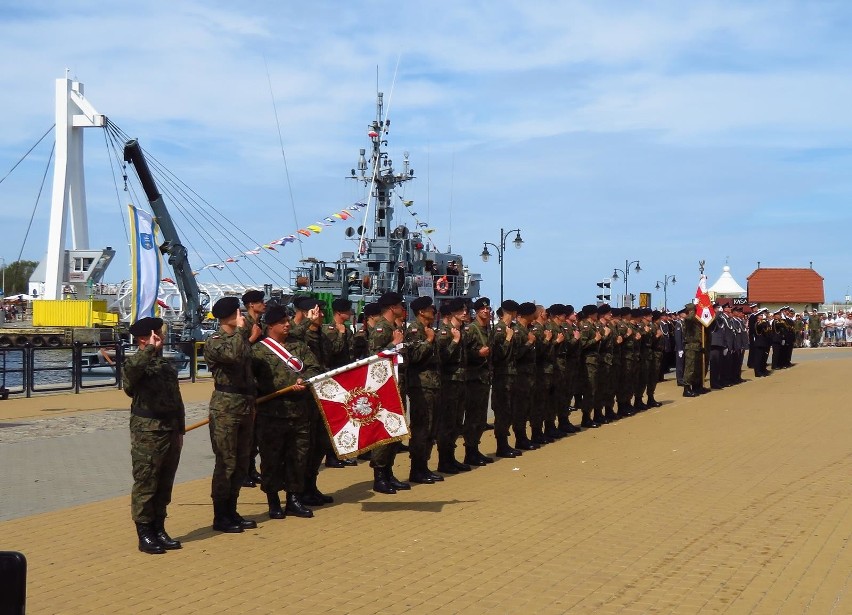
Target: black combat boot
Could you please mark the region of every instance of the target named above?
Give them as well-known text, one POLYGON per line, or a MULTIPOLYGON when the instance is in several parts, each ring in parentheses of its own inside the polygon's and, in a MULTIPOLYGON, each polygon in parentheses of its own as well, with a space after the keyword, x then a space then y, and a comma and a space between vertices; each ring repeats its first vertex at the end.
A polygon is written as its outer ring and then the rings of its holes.
POLYGON ((476 446, 465 446, 465 452, 464 463, 472 466, 481 467, 487 465, 487 462, 486 462, 476 446))
POLYGON ((322 493, 317 486, 317 476, 313 476, 311 479, 307 479, 305 485, 305 489, 302 493, 300 498, 303 503, 310 506, 322 506, 326 504, 333 503, 333 498, 322 493))
POLYGON ((151 554, 163 554, 166 550, 157 538, 154 524, 136 522, 136 526, 138 539, 138 548, 140 552, 151 554))
POLYGON ((374 477, 373 490, 379 493, 390 494, 396 494, 397 492, 395 488, 390 483, 385 472, 386 468, 380 467, 373 467, 374 477))
POLYGON ((439 451, 439 460, 437 468, 437 471, 446 474, 455 475, 459 473, 459 469, 455 467, 454 459, 452 454, 452 450, 448 451, 444 450, 445 451, 439 451))
POLYGON ((183 548, 180 542, 171 538, 166 531, 164 527, 165 517, 160 517, 155 520, 153 525, 156 537, 162 546, 167 550, 175 550, 183 548))
POLYGON ((643 403, 641 398, 642 397, 638 398, 634 401, 634 408, 638 411, 643 411, 648 409, 650 407, 643 403))
POLYGON ((615 412, 613 406, 610 405, 605 407, 603 415, 606 421, 610 423, 614 422, 620 418, 615 412))
POLYGON ((257 485, 261 484, 261 476, 257 469, 256 464, 255 458, 253 456, 251 460, 248 476, 252 479, 257 485))
POLYGON ((685 397, 697 397, 698 395, 699 394, 694 391, 694 387, 687 385, 688 386, 684 386, 683 395, 685 397))
POLYGON ((455 452, 453 448, 448 451, 450 461, 459 472, 466 472, 471 471, 471 467, 468 463, 458 461, 455 457, 455 452))
POLYGON ((230 517, 229 508, 229 502, 226 500, 219 501, 213 500, 213 507, 214 511, 213 530, 226 533, 240 533, 244 531, 242 527, 234 520, 230 517))
POLYGON ((314 515, 313 511, 305 506, 297 494, 288 492, 286 498, 285 513, 288 514, 303 518, 312 518, 314 515))
POLYGON ((346 459, 340 461, 347 467, 353 467, 358 465, 358 463, 356 459, 346 459))
POLYGON ((623 417, 633 416, 635 413, 632 406, 628 403, 622 405, 619 401, 618 414, 623 417))
POLYGON ((346 467, 343 461, 337 458, 337 456, 333 453, 327 453, 325 460, 325 466, 329 468, 342 468, 346 467))
POLYGON ((508 444, 508 437, 504 436, 496 436, 497 444, 496 456, 502 458, 513 458, 521 456, 522 453, 508 444))
POLYGON ((384 468, 384 472, 387 480, 393 488, 398 491, 403 490, 410 490, 412 486, 408 483, 399 480, 393 475, 392 467, 388 466, 384 468))
POLYGON ((268 508, 269 506, 268 515, 270 519, 284 519, 286 515, 281 506, 280 498, 278 492, 269 492, 267 494, 268 508))
POLYGON ((253 529, 257 528, 257 523, 253 520, 249 520, 242 517, 237 511, 237 497, 232 497, 229 502, 230 507, 229 509, 230 517, 243 529, 253 529))
POLYGON ((474 447, 476 453, 482 462, 483 461, 485 464, 489 464, 494 463, 494 459, 486 455, 485 455, 479 451, 478 446, 474 447))
POLYGON ((652 395, 648 397, 647 404, 650 407, 661 407, 662 403, 655 400, 654 396, 652 395))
POLYGON ((582 416, 581 427, 586 428, 595 428, 599 427, 599 424, 593 421, 592 418, 591 410, 582 409, 582 416))
POLYGON ((433 484, 436 482, 431 471, 429 471, 426 463, 416 462, 412 461, 411 469, 409 477, 409 483, 426 484, 433 484))
POLYGON ((559 430, 556 425, 556 421, 547 421, 545 424, 545 429, 544 434, 545 436, 554 440, 558 440, 564 438, 567 434, 559 430))
POLYGON ((566 434, 576 433, 580 430, 570 422, 569 414, 568 416, 567 414, 559 417, 558 422, 558 430, 566 434))

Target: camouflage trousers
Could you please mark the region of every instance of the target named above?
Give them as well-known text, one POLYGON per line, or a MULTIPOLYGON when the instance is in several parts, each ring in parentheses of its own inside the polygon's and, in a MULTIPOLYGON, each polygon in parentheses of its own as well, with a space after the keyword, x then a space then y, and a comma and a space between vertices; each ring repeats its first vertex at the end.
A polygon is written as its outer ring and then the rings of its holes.
POLYGON ((644 396, 647 386, 651 360, 650 353, 642 352, 637 363, 637 375, 635 381, 635 386, 633 392, 636 402, 640 402, 644 396))
POLYGON ((511 397, 513 389, 513 376, 502 374, 495 374, 492 385, 491 402, 491 406, 494 413, 494 425, 495 437, 509 437, 509 429, 512 424, 512 404, 511 397))
POLYGON ((534 373, 520 373, 513 379, 512 402, 511 400, 512 412, 512 427, 516 438, 527 438, 526 425, 530 418, 531 408, 533 401, 533 387, 536 385, 534 373))
POLYGON ((466 382, 463 433, 465 446, 475 447, 479 445, 487 421, 490 387, 489 383, 476 380, 466 382))
POLYGON ((594 407, 596 411, 600 411, 606 407, 611 406, 612 394, 612 382, 611 377, 612 363, 607 359, 600 358, 597 364, 596 380, 594 390, 594 407))
POLYGON ((652 351, 650 355, 649 368, 647 380, 647 393, 650 398, 654 397, 657 384, 659 380, 660 373, 663 355, 662 351, 652 351))
POLYGON ((626 354, 623 358, 623 371, 618 385, 617 398, 619 406, 619 410, 628 406, 632 398, 635 387, 635 382, 637 378, 638 363, 633 352, 626 354))
POLYGON ((436 430, 435 413, 440 411, 439 406, 442 392, 438 389, 415 387, 408 390, 409 402, 411 438, 409 444, 409 454, 413 465, 419 463, 427 463, 431 455, 433 446, 436 436, 436 430))
POLYGON ((132 471, 134 483, 131 494, 131 515, 134 521, 140 523, 151 523, 167 516, 166 510, 171 498, 175 475, 179 464, 182 445, 182 436, 177 430, 155 430, 158 420, 130 415, 130 432, 132 471))
POLYGON ((582 396, 582 401, 581 406, 584 419, 592 417, 590 416, 595 404, 595 398, 597 387, 598 363, 596 359, 591 361, 584 361, 580 368, 580 381, 579 390, 582 396))
MULTIPOLYGON (((307 461, 306 481, 310 482, 315 480, 318 475, 320 467, 326 455, 334 452, 330 438, 319 409, 313 406, 311 410, 310 429, 310 446, 307 461)), ((313 399, 306 402, 315 406, 313 399)))
POLYGON ((255 427, 255 438, 258 444, 260 457, 261 489, 267 493, 276 493, 283 490, 289 493, 301 493, 304 489, 304 482, 308 461, 308 455, 311 438, 311 420, 305 416, 284 417, 259 413, 256 418, 255 427))
POLYGON ((536 377, 536 383, 533 393, 533 400, 530 409, 530 421, 533 434, 537 434, 542 431, 545 421, 554 420, 555 416, 554 396, 553 391, 554 374, 551 372, 546 373, 539 371, 536 377))
POLYGON ((238 414, 228 410, 215 409, 211 407, 209 427, 211 443, 215 458, 215 462, 211 487, 211 498, 215 501, 224 501, 238 497, 243 481, 247 474, 253 439, 254 412, 238 414))
POLYGON ((439 400, 434 407, 433 414, 433 420, 435 424, 435 433, 438 450, 448 452, 455 449, 457 440, 462 433, 464 421, 466 396, 465 389, 465 382, 460 380, 442 379, 439 400))

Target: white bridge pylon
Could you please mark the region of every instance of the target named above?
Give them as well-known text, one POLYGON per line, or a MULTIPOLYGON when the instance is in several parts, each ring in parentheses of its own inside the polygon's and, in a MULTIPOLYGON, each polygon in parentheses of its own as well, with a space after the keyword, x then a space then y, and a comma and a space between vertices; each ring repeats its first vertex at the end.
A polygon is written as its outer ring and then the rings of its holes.
POLYGON ((65 276, 65 240, 69 210, 71 215, 72 249, 89 249, 88 227, 83 159, 83 128, 104 127, 106 123, 106 116, 99 114, 83 95, 84 84, 67 78, 56 80, 56 94, 55 133, 56 147, 45 279, 45 293, 43 299, 61 299, 62 287, 65 276))

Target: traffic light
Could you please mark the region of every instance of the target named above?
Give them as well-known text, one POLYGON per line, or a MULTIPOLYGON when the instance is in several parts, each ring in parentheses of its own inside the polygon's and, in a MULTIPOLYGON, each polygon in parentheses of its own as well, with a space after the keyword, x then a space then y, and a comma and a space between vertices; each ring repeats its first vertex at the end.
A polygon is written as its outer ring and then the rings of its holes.
POLYGON ((603 302, 607 302, 611 300, 611 278, 606 278, 596 284, 602 290, 601 294, 596 295, 598 301, 603 302))

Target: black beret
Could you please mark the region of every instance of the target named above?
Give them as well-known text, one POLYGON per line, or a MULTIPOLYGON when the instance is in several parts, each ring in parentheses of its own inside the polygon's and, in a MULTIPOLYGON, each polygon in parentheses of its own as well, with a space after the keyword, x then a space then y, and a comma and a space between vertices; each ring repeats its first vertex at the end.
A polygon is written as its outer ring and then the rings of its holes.
POLYGON ((502 307, 498 307, 496 311, 496 314, 498 318, 502 318, 503 314, 503 310, 502 307))
POLYGON ((641 317, 642 315, 642 309, 640 308, 631 308, 629 313, 631 317, 641 317))
POLYGON ((556 316, 564 314, 565 307, 561 304, 556 303, 547 308, 547 312, 552 316, 556 316))
POLYGON ((267 308, 264 314, 264 319, 267 325, 273 325, 290 316, 288 309, 284 306, 277 304, 268 307, 267 308))
POLYGON ((515 301, 510 299, 506 299, 501 303, 501 307, 504 312, 517 312, 519 308, 519 304, 515 301))
POLYGON ((597 307, 597 314, 600 315, 604 315, 611 312, 612 310, 610 305, 605 303, 597 307))
POLYGON ((377 302, 379 306, 383 309, 403 303, 403 297, 399 294, 395 292, 386 292, 378 298, 377 302))
POLYGON ((451 302, 445 301, 440 304, 439 310, 438 310, 441 316, 449 316, 452 312, 451 302))
POLYGON ((477 311, 481 309, 486 307, 490 307, 490 299, 487 297, 481 297, 473 303, 473 309, 477 311))
POLYGON ((134 337, 149 336, 153 331, 157 331, 161 329, 163 325, 163 319, 152 317, 145 317, 136 321, 130 326, 129 331, 134 337))
POLYGON ((240 300, 233 296, 227 296, 219 299, 212 307, 211 312, 215 318, 219 319, 228 317, 234 314, 240 308, 240 300))
POLYGON ((247 290, 242 296, 242 302, 244 306, 248 306, 251 303, 259 302, 263 302, 265 296, 263 292, 259 290, 247 290))
POLYGON ((461 298, 454 298, 448 302, 449 306, 450 312, 453 313, 466 310, 467 308, 465 300, 461 298))
POLYGON ((695 311, 695 304, 692 302, 688 302, 690 303, 685 304, 684 309, 685 310, 687 314, 696 312, 695 311))
POLYGON ((309 296, 304 295, 293 298, 292 303, 296 309, 303 311, 308 311, 318 306, 324 309, 325 305, 325 302, 309 296))
POLYGON ((519 305, 518 310, 518 315, 523 316, 530 316, 536 313, 537 309, 535 304, 531 302, 524 302, 519 305))
POLYGON ((583 313, 585 317, 587 317, 592 314, 596 314, 597 312, 597 306, 592 304, 586 304, 582 309, 582 313, 583 313))
POLYGON ((684 308, 682 308, 676 313, 679 314, 687 314, 687 310, 685 306, 684 308))
POLYGON ((369 317, 378 315, 381 313, 381 309, 378 303, 369 303, 364 306, 363 312, 362 312, 365 317, 369 317))
POLYGON ((657 320, 661 317, 662 313, 660 311, 656 310, 652 310, 652 318, 653 320, 657 320))
POLYGON ((342 298, 338 298, 333 300, 331 305, 334 312, 352 312, 352 304, 351 300, 346 299, 342 298))
POLYGON ((565 310, 564 313, 566 316, 570 316, 574 313, 575 309, 574 309, 573 305, 569 304, 565 306, 565 310))
POLYGON ((410 305, 411 309, 415 314, 421 310, 431 307, 433 307, 433 301, 431 297, 425 296, 421 296, 411 301, 410 305))

